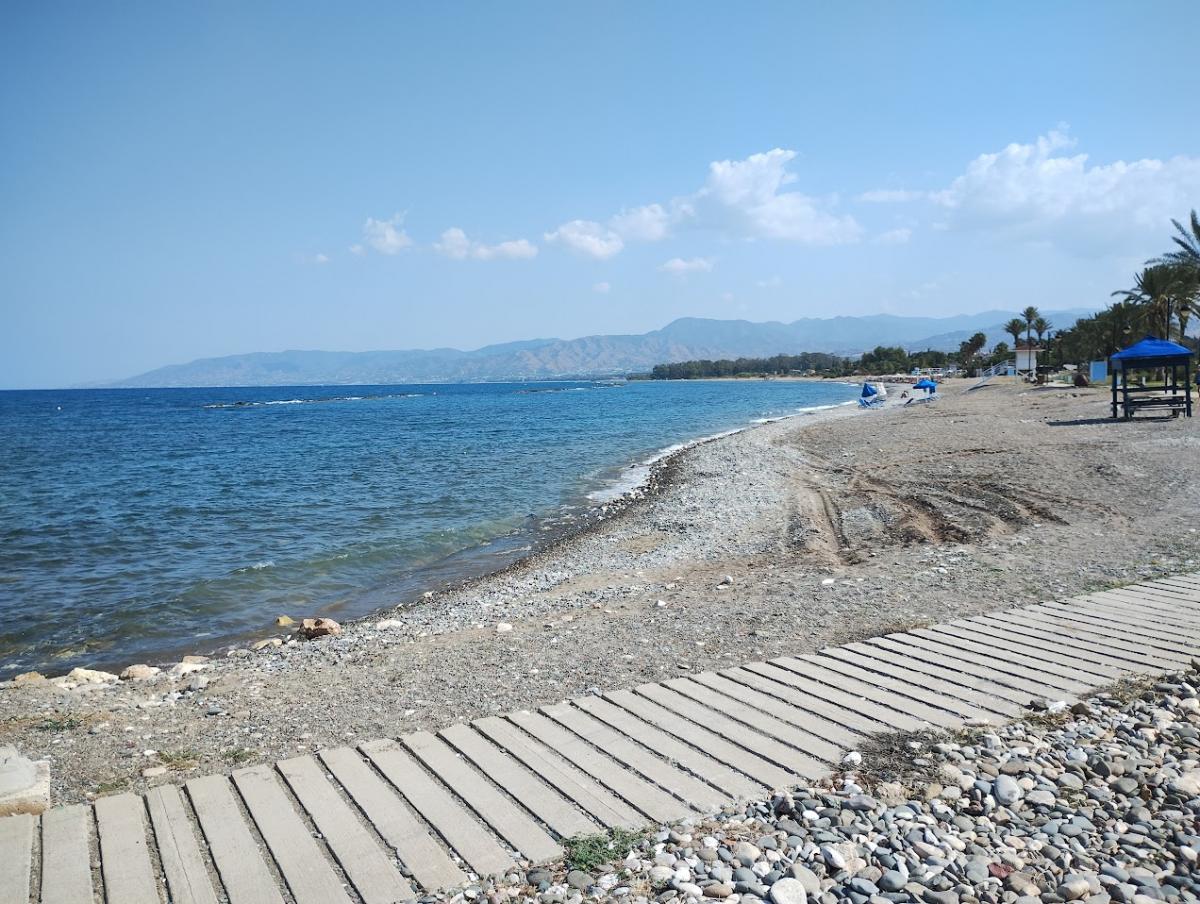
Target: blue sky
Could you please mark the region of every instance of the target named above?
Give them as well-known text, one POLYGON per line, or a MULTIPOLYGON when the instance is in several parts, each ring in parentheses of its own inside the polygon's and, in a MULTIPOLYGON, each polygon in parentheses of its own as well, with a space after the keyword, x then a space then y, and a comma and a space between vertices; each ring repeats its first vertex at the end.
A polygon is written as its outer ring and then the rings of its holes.
POLYGON ((527 337, 646 331, 685 315, 761 320, 883 312, 943 314, 1033 304, 1049 309, 1103 304, 1145 258, 1166 248, 1170 218, 1200 204, 1200 128, 1191 69, 1200 8, 1196 3, 544 3, 412 4, 10 3, 0 7, 0 387, 51 386, 114 378, 197 357, 286 348, 359 349, 478 345, 527 337))

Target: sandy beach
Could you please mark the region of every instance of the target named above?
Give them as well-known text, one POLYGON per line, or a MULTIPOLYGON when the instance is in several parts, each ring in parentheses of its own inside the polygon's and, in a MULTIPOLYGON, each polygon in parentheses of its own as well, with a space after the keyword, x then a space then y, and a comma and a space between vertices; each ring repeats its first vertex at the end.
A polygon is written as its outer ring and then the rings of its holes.
POLYGON ((479 716, 715 667, 806 651, 916 623, 938 621, 1195 568, 1200 559, 1200 428, 1196 419, 1109 421, 1104 390, 1038 389, 1001 381, 968 395, 968 381, 949 381, 937 402, 861 413, 847 408, 765 424, 689 448, 657 464, 649 483, 592 527, 497 574, 346 626, 343 635, 297 642, 282 628, 279 646, 239 650, 136 681, 84 683, 68 689, 46 681, 8 682, 0 691, 0 742, 50 762, 56 803, 294 755, 330 745, 441 726, 479 716))

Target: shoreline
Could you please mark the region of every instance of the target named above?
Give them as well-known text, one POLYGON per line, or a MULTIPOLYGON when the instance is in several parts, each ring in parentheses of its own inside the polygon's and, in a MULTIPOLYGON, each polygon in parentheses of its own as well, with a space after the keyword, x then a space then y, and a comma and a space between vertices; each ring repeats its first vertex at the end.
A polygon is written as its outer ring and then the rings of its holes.
MULTIPOLYGON (((519 545, 502 555, 503 565, 464 566, 458 575, 440 582, 417 577, 417 587, 406 600, 386 602, 338 622, 345 629, 373 621, 385 615, 428 603, 431 595, 464 592, 482 583, 550 555, 563 544, 594 530, 663 488, 661 484, 674 459, 698 447, 773 423, 801 418, 821 419, 862 413, 854 401, 809 406, 781 416, 754 418, 739 426, 665 446, 646 457, 622 465, 605 487, 580 495, 583 510, 568 516, 571 523, 563 523, 563 517, 575 504, 565 503, 532 518, 533 524, 489 539, 485 542, 459 550, 414 570, 413 575, 435 574, 451 562, 487 557, 491 549, 505 546, 504 541, 518 537, 519 545), (555 525, 543 533, 543 525, 555 525), (848 409, 837 416, 838 409, 848 409)), ((187 657, 223 657, 279 633, 265 628, 246 632, 210 644, 192 643, 165 646, 135 662, 125 655, 95 655, 82 669, 119 673, 129 666, 146 664, 165 669, 187 657)), ((338 618, 338 611, 353 604, 345 603, 304 612, 280 613, 296 617, 338 618)), ((357 600, 387 593, 384 585, 362 589, 357 600)), ((41 670, 31 669, 0 680, 0 688, 20 675, 44 674, 41 670)), ((45 674, 50 681, 63 680, 67 674, 45 674)))
POLYGON ((65 801, 283 758, 360 739, 392 736, 584 695, 592 688, 616 688, 807 651, 926 622, 942 621, 1192 568, 1200 561, 1200 534, 1178 530, 1200 506, 1200 486, 1172 483, 1182 454, 1200 463, 1200 432, 1188 420, 1113 422, 1103 418, 1104 392, 1037 393, 1012 385, 964 395, 952 384, 940 403, 863 412, 854 406, 763 424, 687 448, 656 463, 650 483, 585 530, 572 531, 508 566, 411 603, 348 622, 342 634, 304 643, 280 632, 257 651, 241 648, 140 680, 84 682, 72 690, 39 680, 0 689, 0 744, 15 744, 25 757, 50 759, 56 800, 65 801))

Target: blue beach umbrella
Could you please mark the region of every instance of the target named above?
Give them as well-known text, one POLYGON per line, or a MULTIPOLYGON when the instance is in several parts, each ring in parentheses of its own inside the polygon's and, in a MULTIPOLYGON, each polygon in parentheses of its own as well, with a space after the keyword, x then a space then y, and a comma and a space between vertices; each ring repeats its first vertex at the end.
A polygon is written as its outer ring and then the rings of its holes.
POLYGON ((927 378, 923 378, 913 385, 915 389, 924 389, 932 392, 936 390, 937 386, 936 382, 927 378))

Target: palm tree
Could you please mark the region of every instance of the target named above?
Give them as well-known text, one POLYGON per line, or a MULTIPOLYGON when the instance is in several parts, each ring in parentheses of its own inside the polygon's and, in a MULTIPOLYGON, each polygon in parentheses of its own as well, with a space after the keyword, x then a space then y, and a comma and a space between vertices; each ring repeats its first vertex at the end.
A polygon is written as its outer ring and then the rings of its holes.
POLYGON ((1160 328, 1164 338, 1170 339, 1172 322, 1177 314, 1184 309, 1189 313, 1182 315, 1182 325, 1186 327, 1186 322, 1195 305, 1195 291, 1190 274, 1184 265, 1172 263, 1158 263, 1147 267, 1135 276, 1134 288, 1113 292, 1112 296, 1118 296, 1146 310, 1156 333, 1160 328))
POLYGON ((1200 277, 1200 220, 1195 209, 1190 212, 1190 230, 1176 220, 1171 220, 1178 234, 1171 239, 1178 248, 1146 263, 1151 265, 1166 264, 1180 265, 1192 272, 1194 278, 1200 277))
POLYGON ((1148 262, 1152 266, 1166 265, 1174 268, 1179 282, 1177 297, 1177 314, 1180 324, 1180 340, 1185 343, 1187 324, 1191 314, 1200 314, 1200 217, 1193 208, 1187 227, 1177 220, 1171 220, 1178 234, 1171 236, 1176 249, 1148 262))
POLYGON ((987 338, 985 334, 981 332, 977 332, 968 339, 960 343, 959 355, 965 371, 969 369, 969 365, 986 344, 987 338))
POLYGON ((1025 330, 1025 321, 1019 318, 1013 318, 1004 325, 1003 330, 1013 337, 1014 348, 1020 344, 1021 335, 1025 330))
POLYGON ((1034 321, 1039 318, 1040 314, 1037 308, 1033 306, 1029 306, 1023 311, 1021 315, 1025 322, 1026 334, 1026 348, 1032 347, 1032 333, 1034 321))
POLYGON ((1032 323, 1033 330, 1037 335, 1039 348, 1042 345, 1043 339, 1052 327, 1052 323, 1041 316, 1037 316, 1032 323))

